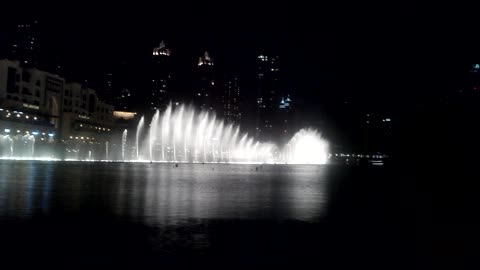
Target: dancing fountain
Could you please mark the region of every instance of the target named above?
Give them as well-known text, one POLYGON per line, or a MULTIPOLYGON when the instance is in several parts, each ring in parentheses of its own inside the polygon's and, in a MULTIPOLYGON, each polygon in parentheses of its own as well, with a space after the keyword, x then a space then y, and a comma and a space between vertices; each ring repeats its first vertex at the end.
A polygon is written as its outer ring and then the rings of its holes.
POLYGON ((239 138, 239 128, 217 119, 213 114, 206 112, 197 112, 191 107, 181 105, 174 107, 170 104, 163 113, 157 110, 152 119, 148 131, 144 131, 144 118, 142 117, 138 124, 135 142, 137 161, 180 162, 223 162, 227 163, 236 162, 252 162, 257 163, 274 162, 273 152, 276 148, 274 144, 256 142, 245 133, 239 138), (143 132, 148 132, 148 136, 143 136, 143 132), (142 141, 143 137, 147 138, 142 141))
MULTIPOLYGON (((127 136, 129 130, 125 129, 118 137, 114 137, 101 144, 85 144, 66 148, 65 151, 69 153, 67 160, 93 160, 116 161, 155 162, 227 163, 256 163, 323 164, 328 162, 328 144, 315 129, 303 129, 296 133, 286 145, 281 147, 269 142, 263 142, 257 141, 247 133, 242 133, 239 127, 218 118, 211 112, 195 110, 192 106, 179 105, 175 106, 170 104, 164 111, 156 110, 148 125, 146 118, 142 116, 137 124, 135 136, 127 136)), ((49 147, 43 147, 43 151, 37 154, 35 136, 39 132, 26 133, 28 134, 6 135, 0 137, 0 158, 17 159, 39 159, 46 153, 47 157, 54 158, 59 155, 58 150, 54 151, 55 145, 53 144, 49 147)))

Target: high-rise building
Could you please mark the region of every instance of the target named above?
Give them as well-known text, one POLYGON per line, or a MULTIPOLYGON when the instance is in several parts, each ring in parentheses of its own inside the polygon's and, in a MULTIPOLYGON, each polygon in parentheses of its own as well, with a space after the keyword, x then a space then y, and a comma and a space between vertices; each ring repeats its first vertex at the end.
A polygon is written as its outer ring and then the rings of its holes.
POLYGON ((279 57, 260 54, 257 59, 257 107, 256 134, 260 139, 267 140, 277 139, 282 132, 281 120, 278 114, 280 106, 285 106, 281 104, 282 98, 287 98, 287 96, 283 93, 280 82, 279 57))
POLYGON ((152 84, 151 93, 150 97, 148 101, 148 107, 153 110, 162 108, 167 105, 169 97, 169 91, 171 80, 171 75, 170 50, 166 47, 163 41, 158 46, 153 49, 152 58, 152 63, 151 76, 152 84))
POLYGON ((214 62, 213 60, 206 51, 203 56, 199 58, 197 71, 198 73, 198 78, 197 85, 194 98, 193 99, 195 104, 204 110, 212 110, 216 107, 218 100, 216 97, 217 95, 215 78, 214 73, 214 62))
POLYGON ((102 90, 103 90, 100 96, 105 100, 111 104, 113 104, 116 110, 127 111, 132 111, 134 103, 133 100, 133 96, 131 88, 130 73, 128 69, 128 65, 126 61, 122 61, 109 71, 104 74, 104 78, 102 90))
POLYGON ((38 21, 34 20, 23 23, 17 24, 12 34, 10 47, 9 58, 13 60, 18 60, 22 66, 36 66, 38 63, 38 21))
POLYGON ((240 108, 240 88, 237 76, 234 76, 230 78, 227 77, 224 86, 222 98, 223 108, 223 115, 225 120, 230 122, 234 124, 240 124, 241 118, 242 116, 240 108))
POLYGON ((293 101, 291 97, 288 93, 283 93, 281 97, 280 102, 278 106, 278 122, 277 120, 278 126, 277 131, 281 131, 280 132, 279 136, 284 137, 280 139, 285 139, 289 138, 293 135, 292 132, 292 128, 293 110, 294 106, 293 101))
POLYGON ((20 23, 15 24, 14 27, 10 33, 7 44, 8 47, 4 56, 9 59, 14 61, 18 61, 22 67, 30 68, 32 67, 41 69, 51 73, 63 76, 64 75, 63 60, 58 51, 53 49, 44 41, 46 40, 41 28, 41 24, 36 20, 25 20, 20 23))

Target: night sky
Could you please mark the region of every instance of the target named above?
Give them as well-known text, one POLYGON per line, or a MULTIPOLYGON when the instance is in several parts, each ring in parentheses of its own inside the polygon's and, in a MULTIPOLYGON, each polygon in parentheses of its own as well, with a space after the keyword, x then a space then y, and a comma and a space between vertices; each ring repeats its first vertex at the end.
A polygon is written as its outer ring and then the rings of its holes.
MULTIPOLYGON (((66 6, 51 6, 44 4, 33 6, 19 14, 14 12, 2 17, 2 27, 6 30, 8 25, 24 18, 38 18, 48 36, 48 47, 52 55, 61 55, 67 73, 76 80, 92 78, 124 60, 141 68, 149 59, 152 47, 164 40, 175 58, 175 75, 181 82, 180 91, 191 88, 191 74, 199 56, 206 50, 225 71, 239 74, 243 86, 242 93, 250 98, 255 96, 255 57, 260 53, 274 52, 280 56, 286 86, 293 94, 298 103, 297 108, 305 124, 320 125, 332 130, 342 129, 342 119, 350 117, 343 107, 346 99, 359 111, 386 111, 400 114, 416 105, 417 101, 439 97, 456 87, 463 67, 477 60, 480 49, 473 18, 449 11, 450 7, 414 6, 338 5, 316 5, 297 2, 233 3, 224 4, 211 2, 174 4, 159 2, 143 5, 135 4, 102 6, 79 3, 66 6)), ((133 76, 143 76, 143 69, 132 69, 133 76)))

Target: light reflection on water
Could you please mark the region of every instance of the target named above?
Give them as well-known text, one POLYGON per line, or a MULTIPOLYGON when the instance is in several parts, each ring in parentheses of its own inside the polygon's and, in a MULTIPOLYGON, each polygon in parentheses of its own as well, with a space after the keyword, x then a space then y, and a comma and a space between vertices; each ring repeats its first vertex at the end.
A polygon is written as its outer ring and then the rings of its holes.
POLYGON ((180 164, 178 168, 171 164, 113 163, 75 163, 28 161, 0 161, 0 219, 16 218, 27 219, 32 217, 82 213, 97 214, 144 223, 152 226, 173 225, 195 219, 290 219, 310 221, 321 216, 326 202, 326 186, 330 166, 316 166, 256 165, 194 164, 180 164))

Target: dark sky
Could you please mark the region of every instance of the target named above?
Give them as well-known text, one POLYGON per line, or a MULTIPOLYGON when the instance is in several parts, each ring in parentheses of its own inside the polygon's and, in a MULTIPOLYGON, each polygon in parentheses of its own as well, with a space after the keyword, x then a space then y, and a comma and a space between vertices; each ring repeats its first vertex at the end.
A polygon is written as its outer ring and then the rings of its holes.
POLYGON ((473 16, 456 11, 452 6, 414 5, 391 5, 338 3, 334 5, 328 4, 293 2, 228 2, 170 3, 157 1, 141 4, 129 2, 123 5, 116 2, 104 5, 74 1, 68 5, 58 6, 38 2, 19 12, 11 12, 2 17, 2 27, 18 19, 38 17, 50 37, 52 50, 68 56, 69 68, 75 75, 91 72, 98 72, 123 59, 140 63, 149 59, 152 46, 164 39, 177 61, 180 74, 187 74, 205 49, 226 69, 243 74, 248 94, 254 92, 248 81, 252 74, 255 57, 261 51, 274 51, 280 55, 288 86, 302 103, 305 119, 312 122, 322 119, 335 126, 343 99, 348 98, 367 110, 404 110, 420 96, 438 95, 455 87, 461 67, 478 59, 480 48, 477 29, 479 24, 473 16))

